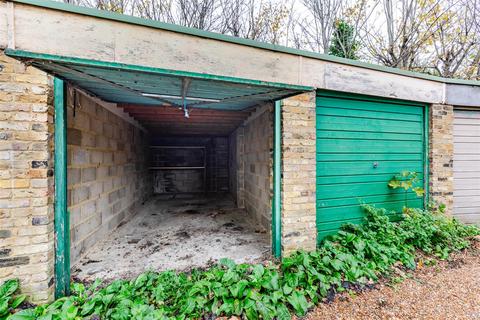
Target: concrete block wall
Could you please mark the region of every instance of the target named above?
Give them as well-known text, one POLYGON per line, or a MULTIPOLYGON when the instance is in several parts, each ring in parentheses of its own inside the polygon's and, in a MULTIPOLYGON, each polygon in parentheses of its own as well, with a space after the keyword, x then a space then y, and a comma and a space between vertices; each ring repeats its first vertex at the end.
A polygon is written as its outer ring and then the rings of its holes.
POLYGON ((170 147, 175 146, 180 148, 152 148, 150 164, 153 167, 201 167, 206 166, 206 170, 202 169, 183 169, 153 170, 152 174, 154 178, 154 192, 159 194, 166 193, 193 193, 206 191, 209 192, 229 192, 229 178, 228 137, 204 137, 200 136, 184 137, 172 137, 156 137, 151 141, 152 146, 165 146, 170 147), (189 148, 191 147, 204 147, 203 149, 189 148))
POLYGON ((316 249, 316 125, 315 117, 316 99, 316 92, 311 92, 291 97, 282 101, 282 180, 282 242, 283 252, 287 254, 297 249, 312 250, 316 249))
POLYGON ((453 127, 454 117, 453 106, 449 105, 435 104, 430 106, 429 125, 429 185, 430 199, 439 203, 446 204, 446 213, 451 215, 453 211, 453 155, 454 151, 453 138, 453 127))
POLYGON ((230 172, 237 171, 230 174, 235 176, 234 195, 238 207, 245 208, 248 214, 251 217, 250 222, 260 230, 270 232, 271 230, 271 211, 273 180, 272 173, 273 124, 273 106, 271 104, 263 106, 259 106, 256 112, 256 117, 248 120, 230 135, 230 158, 234 161, 229 164, 230 168, 230 172))
POLYGON ((208 191, 213 192, 229 192, 229 181, 228 158, 228 150, 229 148, 228 137, 212 137, 209 144, 207 146, 207 187, 208 191))
MULTIPOLYGON (((152 173, 154 181, 154 193, 158 194, 169 193, 178 193, 201 192, 205 190, 205 179, 204 175, 205 171, 202 169, 192 169, 188 170, 182 169, 153 169, 152 173)), ((150 166, 156 168, 163 167, 167 167, 171 168, 176 167, 203 167, 206 163, 206 149, 202 148, 166 148, 158 147, 151 149, 151 155, 150 166)))
POLYGON ((152 172, 154 181, 154 193, 157 194, 184 193, 196 193, 203 192, 205 188, 204 181, 204 174, 203 170, 197 169, 186 170, 182 169, 176 170, 155 170, 152 172))
POLYGON ((68 208, 70 212, 71 254, 72 266, 85 251, 112 231, 124 220, 135 214, 136 210, 152 193, 152 180, 148 170, 148 138, 145 132, 111 112, 86 94, 69 88, 67 102, 68 186, 68 208))
POLYGON ((0 283, 11 278, 20 278, 21 289, 33 302, 44 302, 53 298, 53 253, 54 249, 53 226, 53 155, 52 151, 53 141, 53 115, 51 79, 45 74, 36 69, 9 58, 0 51, 0 63, 2 71, 0 73, 0 283))
POLYGON ((260 115, 246 124, 243 129, 243 167, 244 179, 243 184, 244 188, 243 193, 243 199, 245 208, 248 213, 253 218, 252 222, 258 225, 268 233, 271 231, 271 215, 272 193, 273 184, 272 167, 273 163, 272 159, 273 137, 273 106, 269 105, 266 107, 258 107, 263 108, 264 112, 260 115))
POLYGON ((244 152, 244 130, 243 126, 239 126, 234 132, 230 134, 229 139, 229 151, 228 149, 229 156, 228 160, 229 164, 229 189, 238 208, 245 208, 244 197, 244 163, 242 159, 244 152))

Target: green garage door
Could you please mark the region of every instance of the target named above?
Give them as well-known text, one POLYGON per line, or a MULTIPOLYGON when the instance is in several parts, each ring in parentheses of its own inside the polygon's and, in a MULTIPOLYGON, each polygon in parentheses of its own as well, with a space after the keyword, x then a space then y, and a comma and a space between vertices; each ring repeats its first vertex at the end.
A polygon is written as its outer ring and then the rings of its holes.
MULTIPOLYGON (((395 174, 405 170, 418 172, 423 184, 426 162, 425 153, 426 149, 425 138, 426 127, 424 113, 427 108, 423 105, 400 101, 369 98, 361 96, 347 95, 319 92, 317 96, 316 121, 317 137, 317 218, 318 241, 322 240, 325 236, 336 232, 343 223, 360 223, 364 214, 360 204, 365 203, 400 212, 405 203, 405 192, 400 190, 393 190, 386 185, 395 174)), ((409 193, 407 197, 408 207, 423 207, 423 199, 419 199, 414 193, 409 193)))

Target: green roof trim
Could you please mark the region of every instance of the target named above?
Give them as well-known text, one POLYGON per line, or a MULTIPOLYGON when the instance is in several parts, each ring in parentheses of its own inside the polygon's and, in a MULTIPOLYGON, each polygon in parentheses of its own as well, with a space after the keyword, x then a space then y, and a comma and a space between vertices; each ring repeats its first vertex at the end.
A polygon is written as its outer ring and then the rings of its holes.
POLYGON ((57 10, 79 14, 94 17, 154 28, 205 38, 263 49, 278 52, 301 56, 342 64, 405 76, 450 84, 458 84, 480 86, 480 81, 471 80, 446 78, 384 66, 328 55, 271 44, 202 30, 137 17, 101 10, 73 5, 61 2, 46 0, 6 0, 9 1, 57 10))
POLYGON ((242 84, 288 89, 302 91, 302 92, 315 90, 315 88, 307 86, 303 86, 281 83, 232 77, 223 76, 208 74, 158 68, 112 62, 72 57, 47 54, 30 52, 26 51, 7 48, 5 50, 5 54, 11 57, 23 59, 33 59, 63 63, 70 63, 82 66, 92 66, 104 68, 116 69, 166 75, 185 77, 196 79, 210 80, 219 81, 242 84))

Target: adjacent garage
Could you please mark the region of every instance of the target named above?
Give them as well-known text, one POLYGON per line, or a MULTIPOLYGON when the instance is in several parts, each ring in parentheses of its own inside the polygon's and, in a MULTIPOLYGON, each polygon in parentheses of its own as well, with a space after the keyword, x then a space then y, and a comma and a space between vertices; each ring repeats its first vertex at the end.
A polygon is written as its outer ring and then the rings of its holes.
POLYGON ((456 109, 454 112, 453 135, 454 150, 453 163, 454 191, 453 189, 453 215, 465 223, 473 223, 480 224, 480 111, 456 109))
POLYGON ((402 171, 412 171, 419 174, 420 182, 423 186, 426 163, 426 142, 425 105, 388 99, 380 99, 363 96, 324 92, 319 92, 317 96, 316 110, 317 172, 317 224, 318 234, 317 241, 321 241, 325 236, 336 232, 341 225, 348 222, 359 223, 364 215, 360 203, 375 205, 393 211, 400 212, 407 201, 409 207, 423 207, 424 200, 417 197, 412 191, 407 194, 403 191, 390 189, 387 184, 394 176, 402 171))

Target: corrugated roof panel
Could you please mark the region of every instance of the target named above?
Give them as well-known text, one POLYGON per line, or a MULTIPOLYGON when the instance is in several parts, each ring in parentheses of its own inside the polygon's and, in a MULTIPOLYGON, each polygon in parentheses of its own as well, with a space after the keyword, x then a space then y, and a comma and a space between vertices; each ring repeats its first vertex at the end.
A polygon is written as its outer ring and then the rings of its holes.
POLYGON ((187 106, 191 108, 226 110, 244 110, 254 105, 267 101, 272 101, 301 92, 287 87, 260 85, 213 80, 207 74, 203 80, 197 76, 193 78, 177 75, 152 73, 129 70, 124 70, 117 68, 85 65, 66 62, 34 60, 30 62, 36 67, 61 78, 81 88, 106 101, 117 103, 131 103, 149 105, 170 104, 176 106, 183 106, 182 92, 186 91, 183 84, 188 83, 186 88, 187 106), (205 99, 219 100, 218 102, 202 101, 205 99), (143 94, 153 94, 158 96, 148 97, 143 94))

